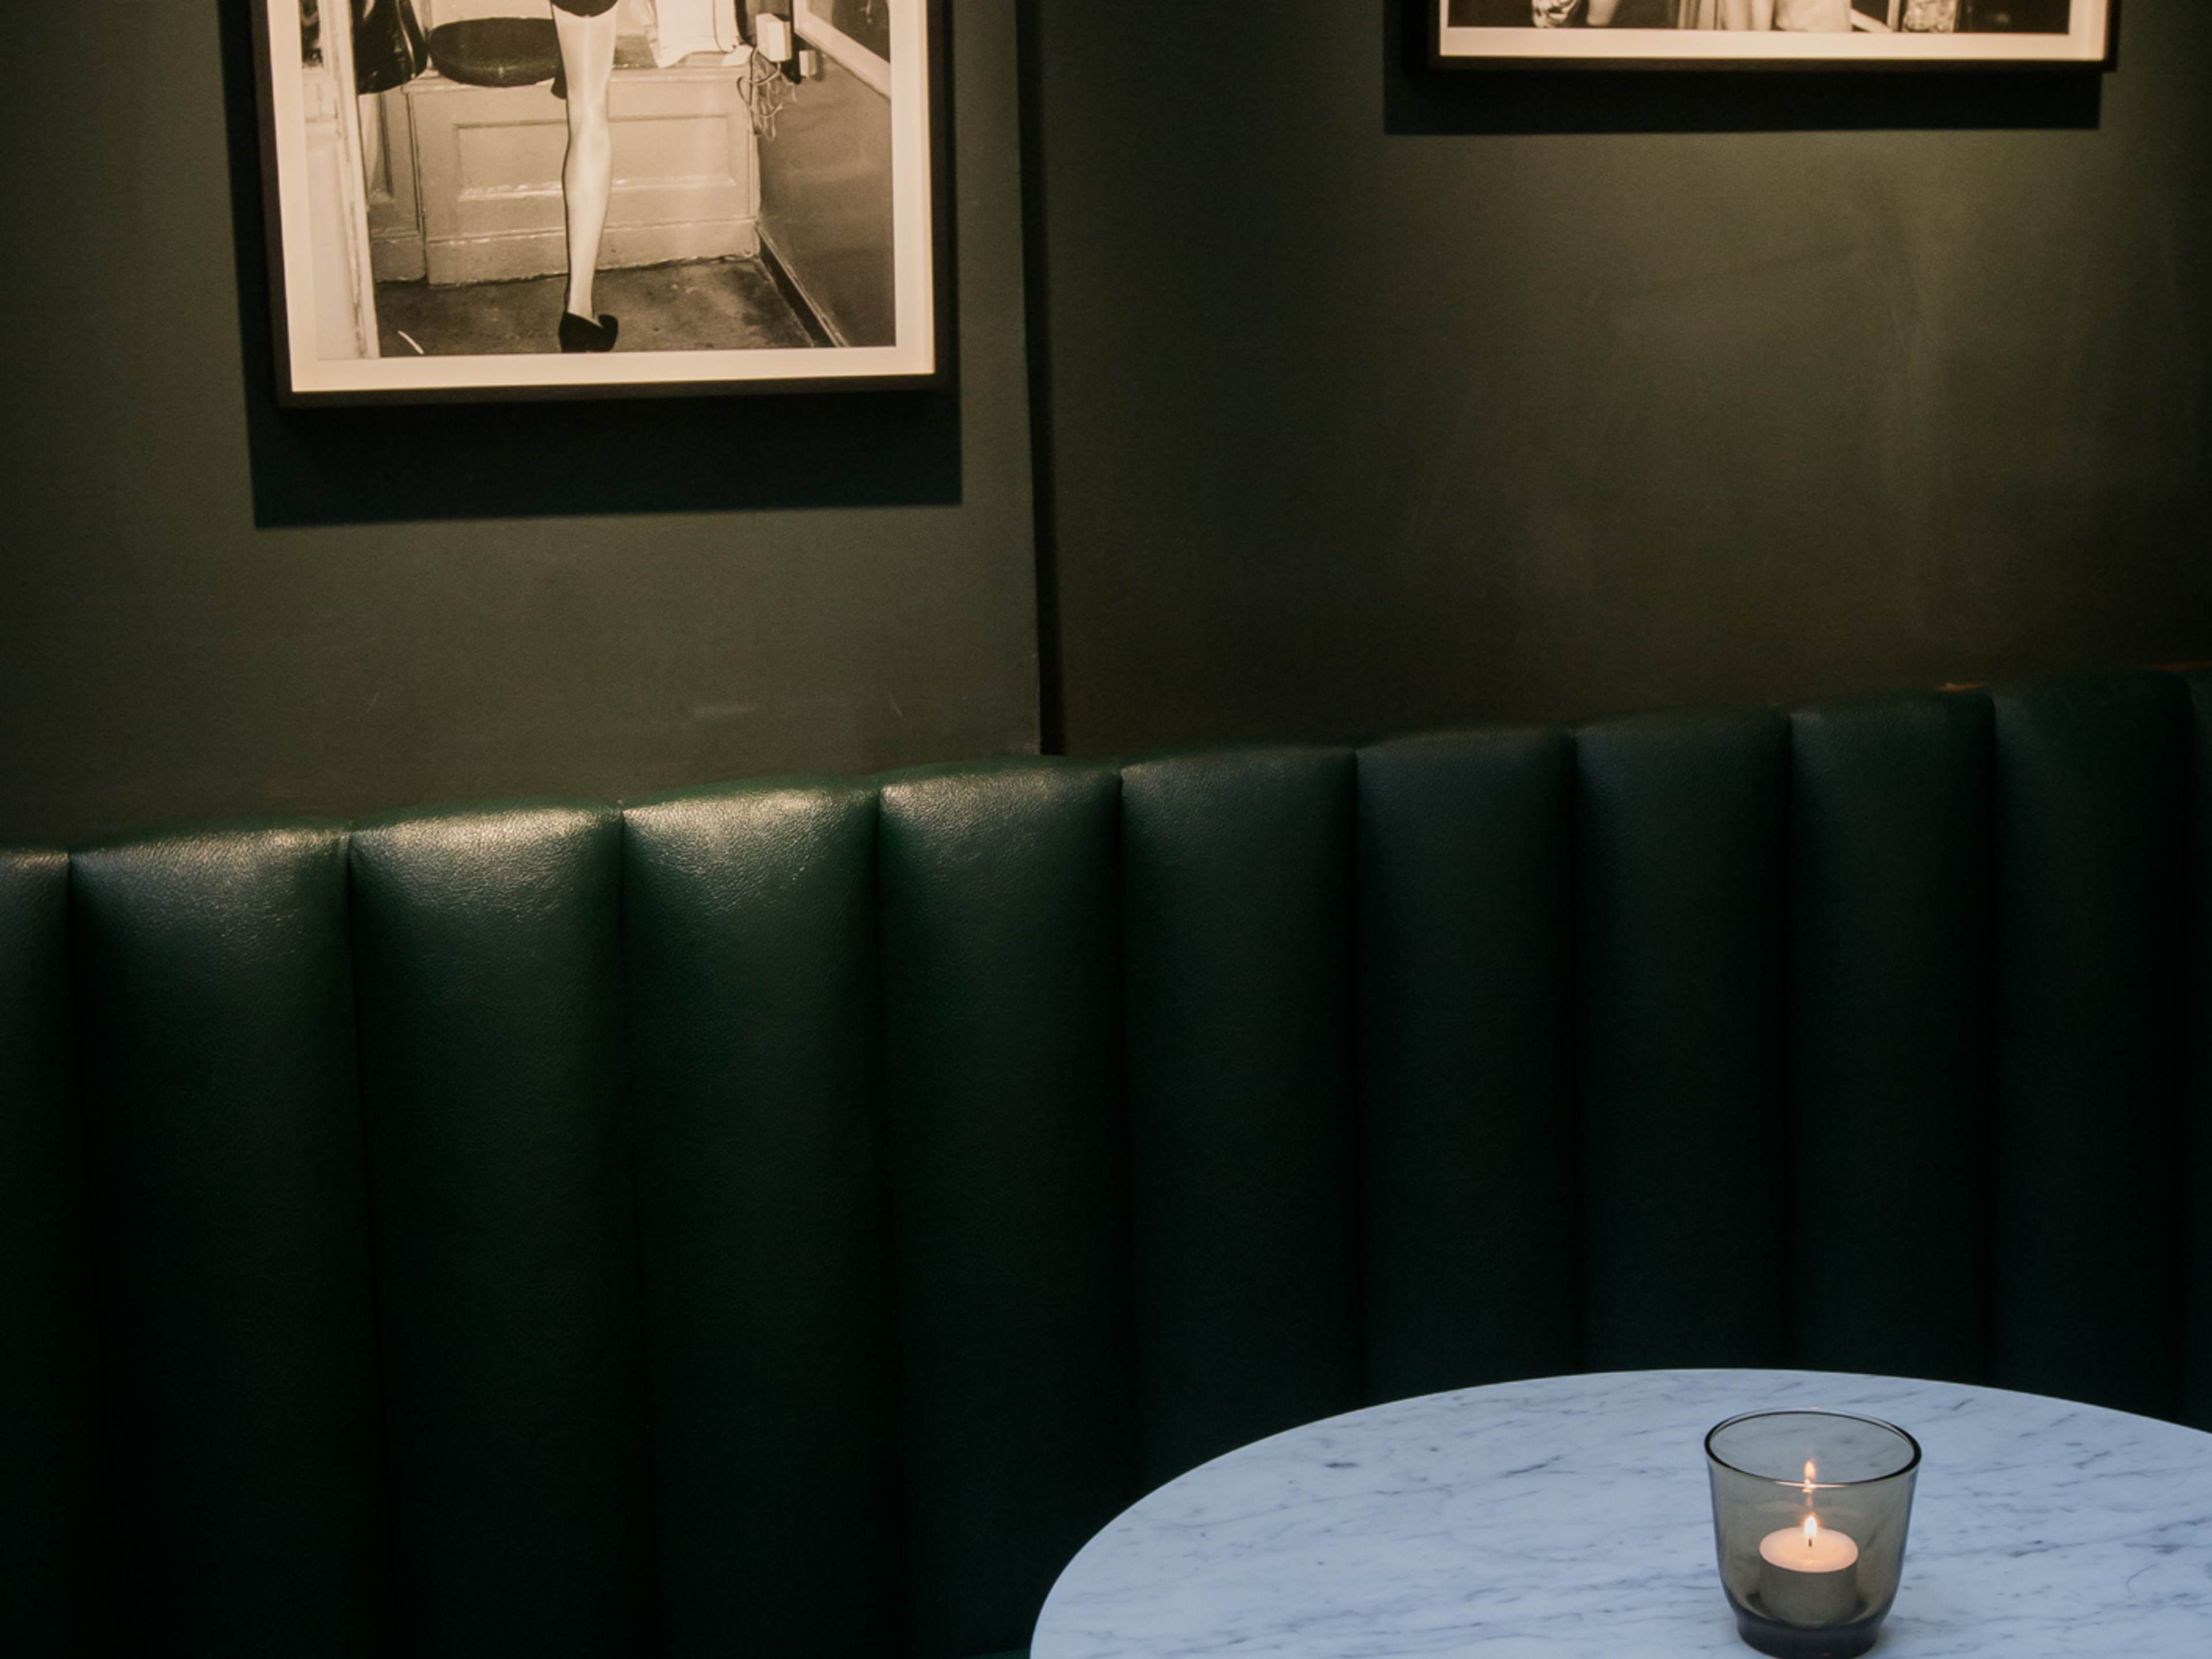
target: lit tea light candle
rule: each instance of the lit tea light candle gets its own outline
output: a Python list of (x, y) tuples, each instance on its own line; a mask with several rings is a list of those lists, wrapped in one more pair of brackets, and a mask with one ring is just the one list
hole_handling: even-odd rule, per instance
[(1760, 1542), (1759, 1595), (1768, 1613), (1787, 1624), (1825, 1626), (1848, 1622), (1858, 1613), (1859, 1601), (1856, 1569), (1860, 1552), (1856, 1540), (1838, 1530), (1821, 1528), (1815, 1516), (1808, 1515), (1801, 1527), (1784, 1528), (1768, 1534)]

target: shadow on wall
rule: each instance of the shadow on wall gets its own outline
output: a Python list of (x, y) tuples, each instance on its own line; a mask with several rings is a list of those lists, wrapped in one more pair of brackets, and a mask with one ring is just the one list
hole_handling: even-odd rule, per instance
[(221, 23), (254, 519), (262, 528), (421, 520), (958, 504), (963, 498), (962, 416), (951, 319), (943, 322), (950, 374), (941, 386), (919, 391), (811, 392), (485, 404), (291, 409), (277, 404), (251, 4), (222, 6)]
[(2094, 69), (1881, 72), (1857, 69), (1662, 71), (1613, 67), (1583, 70), (1434, 69), (1429, 65), (1429, 33), (1436, 0), (1385, 0), (1384, 131), (1393, 136), (1733, 132), (1900, 130), (2097, 129), (2101, 120), (2102, 75)]

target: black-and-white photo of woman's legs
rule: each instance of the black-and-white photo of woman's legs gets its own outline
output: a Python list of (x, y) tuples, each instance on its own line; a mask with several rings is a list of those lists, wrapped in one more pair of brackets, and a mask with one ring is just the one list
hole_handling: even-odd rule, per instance
[[(567, 98), (568, 145), (562, 173), (569, 270), (564, 312), (559, 325), (559, 343), (564, 352), (608, 351), (614, 348), (619, 326), (617, 319), (595, 310), (596, 278), (613, 186), (612, 133), (609, 104), (617, 43), (617, 13), (611, 3), (589, 16), (558, 3), (553, 7)], [(569, 0), (586, 8), (599, 0)]]

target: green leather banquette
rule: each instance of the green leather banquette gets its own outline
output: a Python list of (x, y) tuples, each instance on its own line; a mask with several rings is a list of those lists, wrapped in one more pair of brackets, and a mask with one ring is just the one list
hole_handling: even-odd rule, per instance
[(0, 1650), (18, 1655), (967, 1656), (1021, 1646), (1053, 1577), (1091, 1532), (1150, 1487), (1237, 1443), (1368, 1401), (1530, 1374), (1650, 1366), (1792, 1364), (1991, 1381), (2212, 1426), (2212, 1016), (2196, 963), (2212, 935), (2212, 678), (2145, 673), (1841, 705), (1110, 764), (1018, 763), (851, 782), (771, 783), (632, 805), (527, 805), (356, 825), (291, 823), (0, 858)]

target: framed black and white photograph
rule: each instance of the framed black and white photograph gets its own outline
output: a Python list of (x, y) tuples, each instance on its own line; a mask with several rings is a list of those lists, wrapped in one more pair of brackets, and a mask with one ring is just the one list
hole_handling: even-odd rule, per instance
[(279, 395), (293, 403), (594, 396), (927, 384), (939, 375), (946, 283), (939, 0), (256, 0)]
[(1773, 66), (2095, 66), (2111, 54), (2114, 0), (1432, 0), (1435, 58), (1443, 66), (1619, 64), (1696, 67)]

